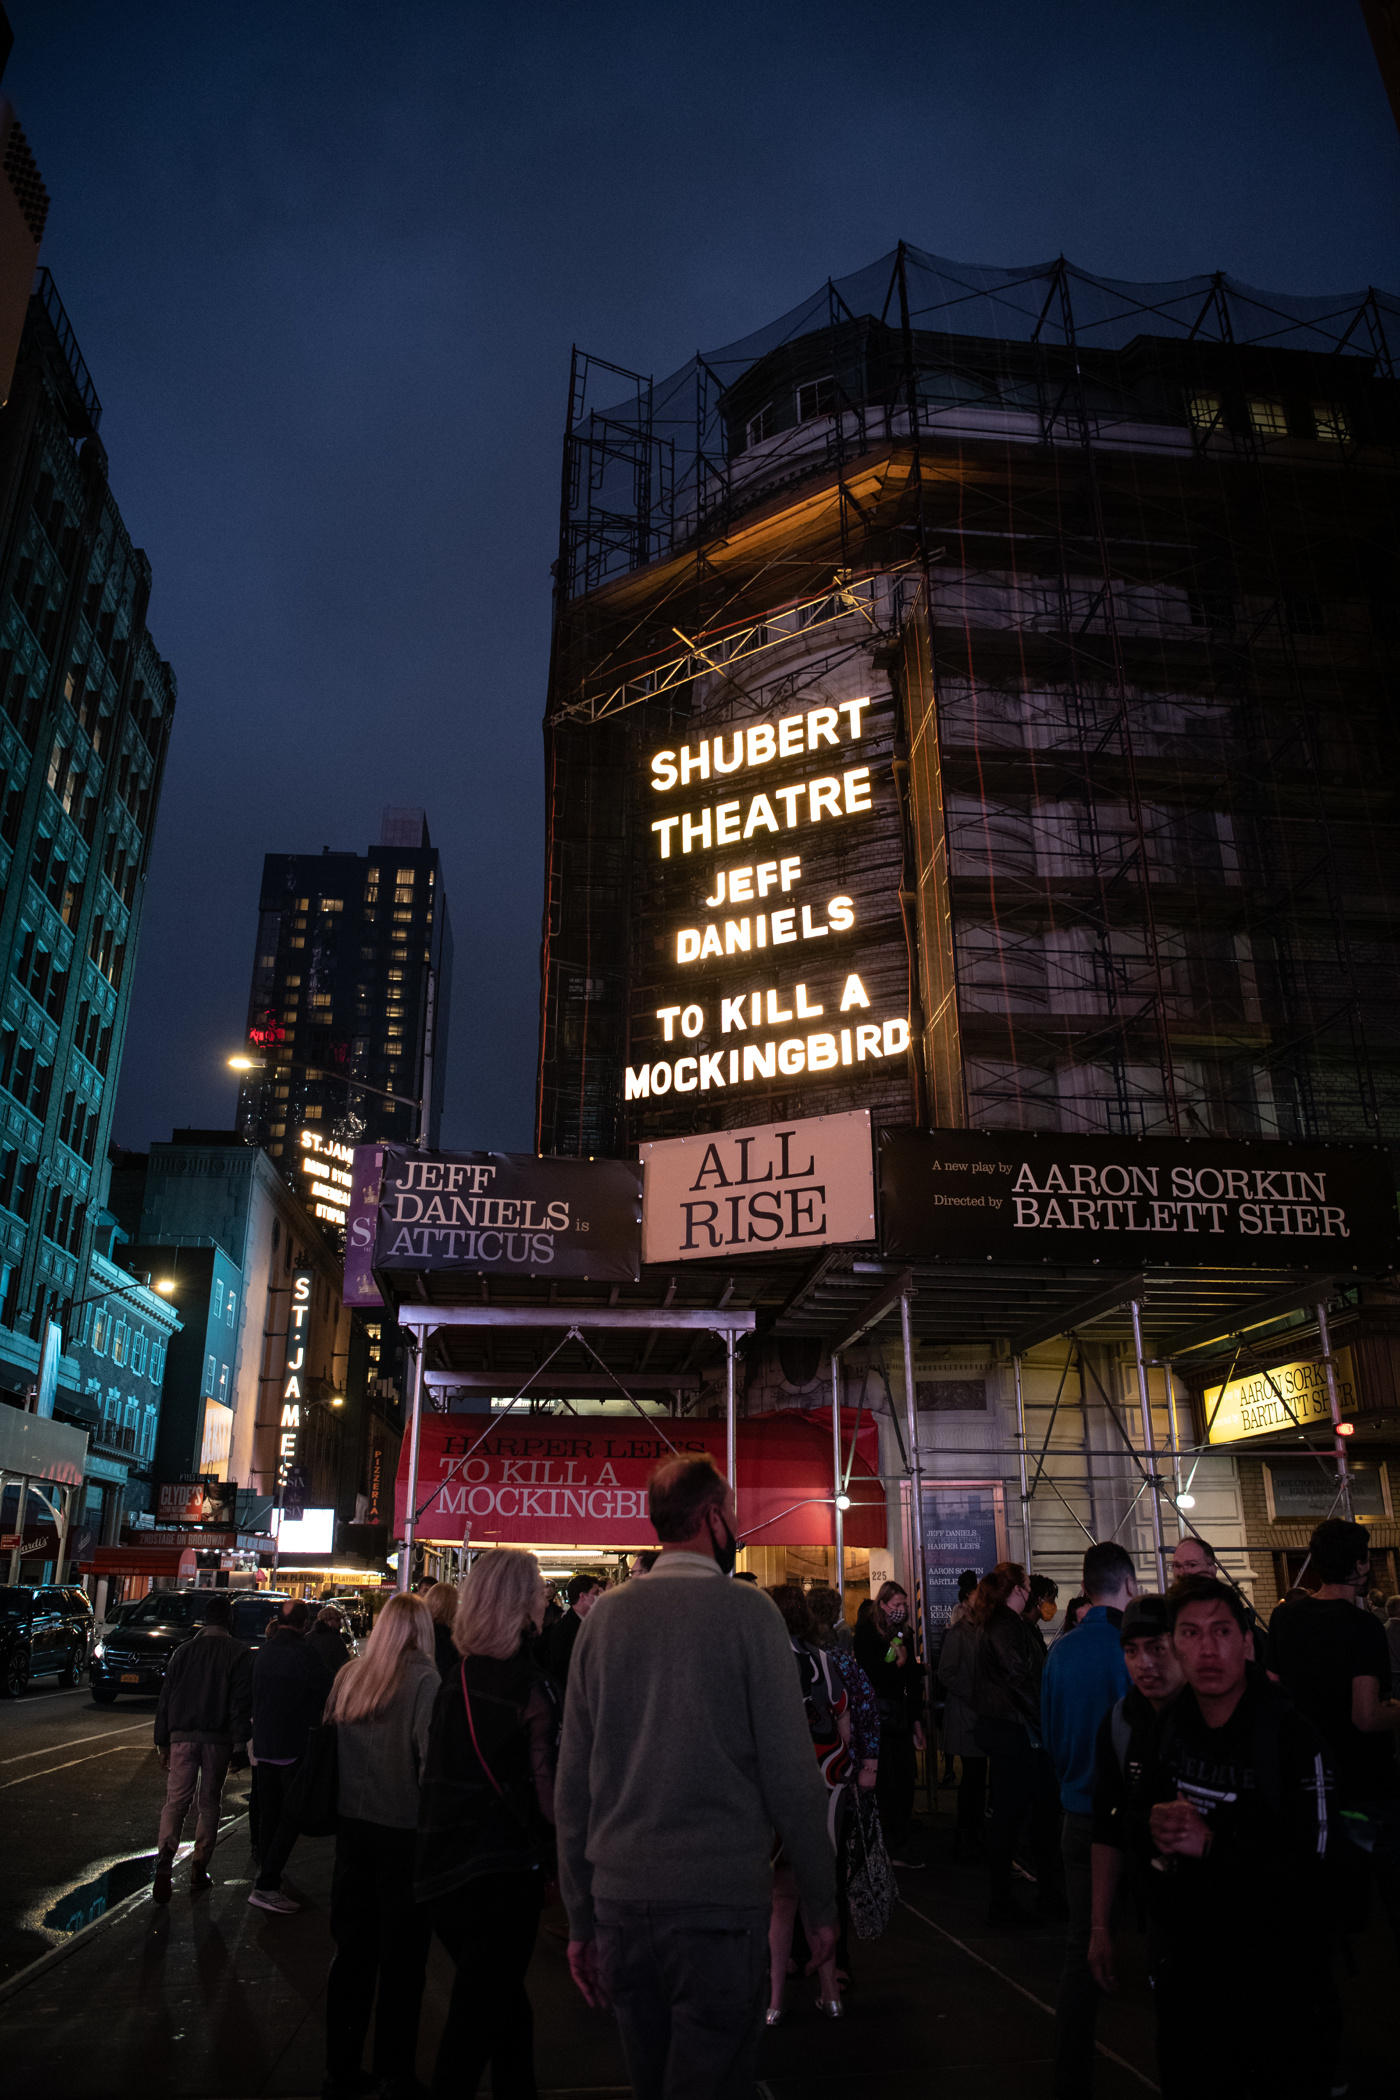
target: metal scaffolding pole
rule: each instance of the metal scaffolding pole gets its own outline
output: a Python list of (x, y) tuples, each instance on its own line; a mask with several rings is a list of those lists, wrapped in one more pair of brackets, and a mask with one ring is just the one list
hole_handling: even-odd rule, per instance
[(735, 1374), (735, 1336), (733, 1330), (726, 1330), (724, 1336), (726, 1347), (726, 1396), (727, 1474), (735, 1502), (736, 1516), (738, 1507), (738, 1493), (736, 1477), (737, 1451), (737, 1420)]
[(1343, 1514), (1348, 1521), (1352, 1516), (1352, 1501), (1345, 1440), (1341, 1432), (1340, 1404), (1325, 1301), (1319, 1299), (1316, 1309), (1331, 1418), (1334, 1432), (1334, 1444)]
[(1028, 1574), (1032, 1571), (1031, 1500), (1028, 1483), (1025, 1412), (1022, 1382), (1022, 1358), (1018, 1355), (1013, 1358), (1015, 1386), (1024, 1565)]
[(1159, 1478), (1157, 1472), (1147, 1367), (1142, 1340), (1141, 1301), (1135, 1298), (1130, 1303), (1144, 1437), (1144, 1449), (1151, 1486), (1151, 1512), (1159, 1591), (1164, 1593), (1167, 1587)]
[(411, 1586), (416, 1509), (417, 1505), (420, 1438), (423, 1389), (423, 1368), (426, 1345), (426, 1333), (420, 1328), (414, 1352), (412, 1386), (409, 1467), (404, 1534), (399, 1560), (397, 1588), (400, 1593), (407, 1593)]
[(833, 1511), (836, 1576), (835, 1586), (844, 1613), (844, 1532), (841, 1409), (842, 1371), (840, 1351), (833, 1351), (832, 1360)]
[(915, 1566), (912, 1573), (915, 1603), (915, 1620), (922, 1656), (927, 1659), (929, 1652), (922, 1512), (922, 1478), (919, 1448), (910, 1315), (910, 1291), (901, 1292), (900, 1301), (911, 1499), (910, 1508), (910, 1537)]

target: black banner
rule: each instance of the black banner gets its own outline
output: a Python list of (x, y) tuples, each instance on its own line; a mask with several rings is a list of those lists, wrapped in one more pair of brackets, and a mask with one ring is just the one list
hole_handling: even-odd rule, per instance
[(377, 1273), (425, 1272), (556, 1277), (603, 1281), (636, 1281), (640, 1274), (642, 1169), (638, 1162), (553, 1158), (490, 1152), (454, 1154), (385, 1146), (373, 1265)]
[(1395, 1195), (1386, 1155), (1380, 1147), (1245, 1140), (1116, 1138), (1016, 1132), (881, 1130), (879, 1146), (883, 1252), (907, 1261), (994, 1259), (1133, 1269), (1149, 1263), (1175, 1267), (1251, 1266), (1379, 1273), (1394, 1266), (1400, 1249)]

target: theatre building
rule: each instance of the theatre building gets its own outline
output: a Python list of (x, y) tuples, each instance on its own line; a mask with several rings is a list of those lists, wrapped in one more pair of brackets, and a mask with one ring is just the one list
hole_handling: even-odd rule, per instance
[[(537, 1148), (546, 1158), (642, 1163), (647, 1217), (636, 1282), (486, 1276), (479, 1240), (460, 1259), (483, 1310), (535, 1301), (696, 1319), (581, 1348), (510, 1324), (455, 1325), (428, 1364), (488, 1399), (533, 1368), (537, 1413), (611, 1388), (701, 1423), (728, 1405), (723, 1316), (750, 1316), (734, 1345), (737, 1428), (838, 1406), (847, 1460), (874, 1420), (887, 1554), (903, 1570), (923, 1529), (931, 1621), (949, 1570), (1014, 1552), (1073, 1592), (1086, 1539), (1120, 1538), (1148, 1577), (1188, 1525), (1262, 1604), (1294, 1573), (1317, 1506), (1351, 1503), (1392, 1551), (1387, 1436), (1395, 1436), (1393, 1152), (1400, 1115), (1395, 807), (1397, 301), (1374, 291), (1331, 301), (1252, 291), (1219, 275), (1160, 286), (1101, 281), (1065, 262), (1022, 271), (955, 265), (906, 247), (657, 382), (574, 356), (546, 734), (546, 892)], [(1287, 1365), (1325, 1392), (1324, 1417), (1216, 1410), (1211, 1392)], [(800, 1521), (802, 1554), (833, 1553), (836, 1478)], [(770, 1540), (765, 1576), (797, 1562)]]

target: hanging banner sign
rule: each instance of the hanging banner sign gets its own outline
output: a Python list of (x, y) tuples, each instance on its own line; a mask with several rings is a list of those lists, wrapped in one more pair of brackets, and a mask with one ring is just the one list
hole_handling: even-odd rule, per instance
[[(421, 1426), (416, 1536), (426, 1542), (593, 1547), (620, 1550), (654, 1549), (658, 1544), (647, 1514), (647, 1480), (654, 1467), (672, 1451), (709, 1454), (722, 1471), (726, 1465), (726, 1425), (722, 1420), (689, 1421), (668, 1416), (660, 1425), (618, 1420), (596, 1429), (579, 1418), (560, 1417), (543, 1430), (523, 1417), (516, 1425), (505, 1419), (474, 1451), (481, 1417), (424, 1415)], [(785, 1412), (738, 1423), (736, 1481), (741, 1545), (830, 1544), (833, 1536), (833, 1465), (830, 1417)], [(851, 1506), (843, 1515), (847, 1547), (884, 1546), (886, 1538), (886, 1498), (878, 1477), (878, 1437), (868, 1415), (858, 1430), (855, 1410), (842, 1411), (846, 1448), (856, 1434), (856, 1456), (850, 1479)], [(396, 1488), (395, 1534), (402, 1538), (407, 1504), (409, 1442), (404, 1439)]]
[[(1203, 1400), (1210, 1444), (1222, 1444), (1318, 1424), (1330, 1424), (1330, 1407), (1324, 1364), (1305, 1360), (1251, 1373), (1226, 1385), (1205, 1389)], [(1334, 1351), (1334, 1367), (1342, 1416), (1356, 1412), (1357, 1400), (1350, 1350)]]
[(383, 1300), (372, 1275), (378, 1205), (384, 1154), (381, 1144), (355, 1147), (346, 1228), (343, 1291), (343, 1303), (350, 1308), (382, 1306)]
[(750, 1252), (873, 1240), (876, 1229), (869, 1112), (858, 1111), (643, 1144), (639, 1149), (644, 1169), (643, 1214), (643, 1258), (647, 1263), (706, 1258), (739, 1249)]
[(913, 1261), (997, 1259), (1012, 1262), (1096, 1263), (1126, 1270), (1151, 1263), (1175, 1267), (1236, 1265), (1379, 1273), (1394, 1266), (1400, 1249), (1395, 1194), (1385, 1153), (1378, 1147), (1287, 1143), (1274, 1140), (1142, 1139), (1046, 1134), (888, 1129), (880, 1132), (879, 1159), (883, 1251), (892, 1258)]
[(558, 1158), (488, 1152), (453, 1154), (386, 1145), (377, 1218), (374, 1267), (380, 1277), (429, 1272), (531, 1276), (606, 1281), (637, 1281), (641, 1269), (641, 1167), (633, 1162)]

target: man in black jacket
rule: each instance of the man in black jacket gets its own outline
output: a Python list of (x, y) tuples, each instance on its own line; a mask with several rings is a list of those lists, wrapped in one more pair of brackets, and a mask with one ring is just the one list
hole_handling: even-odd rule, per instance
[(202, 1633), (175, 1649), (162, 1684), (154, 1725), (154, 1742), (168, 1777), (167, 1796), (160, 1823), (159, 1848), (153, 1895), (157, 1904), (171, 1901), (172, 1869), (188, 1809), (198, 1789), (196, 1833), (191, 1868), (192, 1894), (211, 1886), (208, 1864), (217, 1838), (222, 1790), (229, 1768), (244, 1766), (251, 1725), (252, 1656), (248, 1645), (231, 1636), (231, 1605), (227, 1594), (215, 1593), (208, 1600)]
[(304, 1638), (309, 1616), (307, 1606), (298, 1600), (280, 1623), (274, 1623), (254, 1662), (252, 1702), (252, 1736), (258, 1806), (258, 1846), (262, 1867), (248, 1902), (254, 1906), (283, 1915), (295, 1912), (300, 1906), (280, 1891), (281, 1874), (298, 1832), (284, 1815), (285, 1802), (307, 1748), (309, 1731), (319, 1724), (333, 1680), (322, 1659)]
[(569, 1611), (540, 1639), (539, 1652), (542, 1666), (561, 1687), (566, 1684), (574, 1646), (586, 1617), (593, 1606), (605, 1593), (605, 1582), (597, 1571), (587, 1571), (575, 1575), (568, 1584)]

